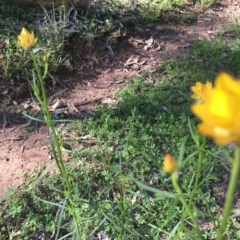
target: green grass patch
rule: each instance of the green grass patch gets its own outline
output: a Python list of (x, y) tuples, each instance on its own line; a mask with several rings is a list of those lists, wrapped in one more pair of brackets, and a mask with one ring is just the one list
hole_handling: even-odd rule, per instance
[[(113, 239), (119, 239), (119, 235), (124, 239), (133, 239), (139, 237), (145, 239), (156, 239), (163, 236), (181, 236), (179, 229), (182, 213), (181, 206), (175, 197), (169, 177), (162, 170), (163, 155), (168, 152), (172, 153), (176, 158), (181, 159), (183, 167), (180, 174), (180, 182), (185, 193), (191, 190), (196, 169), (196, 150), (188, 127), (189, 107), (190, 103), (188, 93), (185, 88), (188, 78), (175, 88), (173, 83), (159, 82), (155, 84), (149, 83), (140, 78), (132, 80), (122, 91), (116, 94), (116, 98), (122, 100), (113, 108), (100, 108), (96, 117), (86, 118), (71, 127), (72, 138), (67, 142), (73, 147), (72, 154), (76, 162), (69, 166), (72, 178), (76, 187), (76, 193), (75, 197), (80, 214), (86, 217), (82, 220), (85, 226), (86, 238), (94, 239), (101, 230)], [(43, 231), (47, 233), (58, 232), (58, 237), (70, 234), (70, 239), (75, 239), (71, 234), (71, 221), (65, 212), (62, 186), (58, 175), (52, 174), (39, 177), (42, 170), (28, 177), (26, 184), (22, 185), (20, 190), (10, 192), (5, 203), (1, 225), (2, 239), (20, 239), (33, 233)], [(201, 185), (194, 197), (195, 202), (200, 209), (199, 217), (209, 221), (214, 221), (220, 210), (211, 191), (212, 184), (217, 182), (217, 176), (214, 170), (218, 164), (217, 151), (210, 142), (206, 150), (203, 166)], [(136, 182), (140, 182), (162, 191), (143, 190)], [(214, 230), (204, 232), (207, 240)], [(8, 234), (9, 225), (16, 226)], [(183, 239), (190, 239), (192, 234), (188, 238), (185, 234)], [(216, 155), (213, 161), (213, 151)], [(176, 70), (172, 69), (169, 74)]]
[[(80, 218), (85, 239), (98, 239), (99, 235), (107, 236), (111, 239), (194, 239), (193, 230), (174, 191), (169, 176), (162, 171), (163, 157), (166, 153), (171, 153), (178, 160), (181, 167), (179, 173), (179, 182), (186, 197), (191, 193), (196, 175), (198, 151), (191, 134), (189, 122), (194, 126), (198, 122), (190, 111), (191, 99), (190, 87), (198, 80), (204, 82), (208, 80), (212, 81), (218, 72), (227, 71), (239, 77), (240, 47), (236, 39), (223, 34), (211, 42), (199, 41), (194, 44), (191, 49), (180, 57), (166, 62), (159, 66), (161, 76), (156, 83), (149, 82), (143, 78), (133, 78), (125, 88), (114, 95), (117, 105), (110, 107), (99, 107), (95, 117), (86, 117), (68, 127), (67, 131), (71, 133), (69, 138), (64, 140), (63, 149), (71, 149), (72, 163), (68, 165), (71, 179), (76, 187), (73, 195), (76, 208)], [(41, 168), (25, 176), (26, 182), (18, 189), (9, 190), (5, 200), (0, 201), (0, 238), (4, 240), (11, 239), (33, 239), (42, 234), (57, 239), (76, 239), (71, 217), (67, 211), (67, 198), (62, 183), (61, 177), (56, 173), (47, 173)], [(200, 183), (194, 195), (194, 203), (196, 207), (200, 225), (208, 224), (209, 228), (202, 227), (203, 239), (215, 239), (221, 211), (222, 203), (214, 192), (214, 186), (219, 184), (224, 167), (230, 165), (223, 152), (231, 153), (230, 149), (218, 149), (211, 140), (207, 139), (202, 164)], [(228, 239), (238, 239), (240, 223), (235, 218), (229, 222), (227, 233)], [(238, 30), (233, 30), (234, 34), (239, 34)]]

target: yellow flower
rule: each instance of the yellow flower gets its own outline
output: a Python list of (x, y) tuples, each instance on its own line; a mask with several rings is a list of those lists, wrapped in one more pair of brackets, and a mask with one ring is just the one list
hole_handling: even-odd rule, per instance
[(25, 49), (27, 49), (31, 48), (36, 44), (37, 40), (38, 39), (34, 37), (34, 33), (32, 32), (30, 33), (27, 29), (23, 27), (21, 32), (19, 36), (18, 34), (18, 44)]
[(176, 172), (178, 170), (178, 166), (176, 161), (173, 157), (172, 155), (168, 154), (167, 153), (164, 157), (163, 170), (165, 172), (171, 174), (174, 172)]
[(190, 88), (193, 93), (191, 97), (193, 99), (199, 100), (200, 101), (204, 101), (204, 97), (208, 94), (206, 93), (209, 92), (212, 88), (212, 84), (211, 82), (207, 82), (204, 84), (200, 82), (196, 82), (196, 84)]
[(236, 143), (240, 144), (240, 80), (234, 78), (227, 73), (221, 72), (217, 77), (215, 83), (215, 87), (203, 92), (203, 96), (204, 101), (196, 103), (190, 107), (192, 111), (202, 122), (198, 126), (198, 130), (201, 134), (212, 137), (218, 145), (224, 145), (232, 143)]

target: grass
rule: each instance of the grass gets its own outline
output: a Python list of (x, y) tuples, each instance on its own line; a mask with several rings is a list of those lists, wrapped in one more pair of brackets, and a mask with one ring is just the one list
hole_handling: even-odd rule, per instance
[[(114, 0), (110, 5), (106, 4), (103, 0), (100, 8), (89, 8), (85, 13), (80, 11), (81, 17), (81, 21), (74, 20), (74, 14), (69, 12), (62, 6), (56, 8), (51, 10), (45, 9), (35, 6), (14, 3), (12, 4), (2, 0), (0, 11), (1, 17), (0, 22), (1, 30), (0, 40), (4, 45), (1, 49), (2, 56), (0, 68), (2, 75), (6, 78), (6, 82), (10, 80), (13, 87), (24, 81), (29, 81), (32, 76), (31, 71), (22, 71), (20, 64), (24, 62), (27, 69), (32, 67), (29, 63), (28, 55), (24, 54), (16, 46), (15, 36), (19, 33), (22, 26), (24, 26), (35, 31), (40, 43), (38, 50), (44, 54), (48, 55), (50, 63), (49, 75), (49, 79), (53, 81), (51, 75), (62, 67), (69, 67), (70, 56), (64, 51), (64, 47), (72, 35), (90, 43), (95, 39), (117, 30), (124, 31), (127, 24), (147, 24), (159, 21), (172, 22), (172, 21), (190, 23), (196, 22), (196, 14), (184, 8), (184, 1), (180, 0), (154, 1), (126, 1), (121, 2)], [(201, 1), (195, 3), (197, 4), (201, 3), (203, 7), (214, 1)], [(99, 16), (96, 16), (96, 11), (99, 11)]]
[[(67, 166), (71, 175), (71, 180), (76, 188), (73, 196), (77, 211), (81, 217), (82, 225), (86, 239), (99, 239), (101, 234), (113, 239), (195, 239), (190, 224), (174, 191), (170, 178), (162, 171), (163, 157), (166, 153), (170, 153), (180, 161), (182, 167), (180, 171), (179, 182), (184, 193), (188, 196), (192, 190), (197, 167), (197, 147), (193, 140), (189, 126), (189, 122), (196, 126), (197, 121), (190, 111), (191, 99), (190, 87), (198, 80), (203, 82), (214, 79), (217, 73), (221, 71), (227, 71), (239, 77), (240, 73), (239, 69), (240, 59), (239, 53), (240, 47), (236, 39), (239, 35), (239, 25), (232, 25), (211, 42), (200, 41), (194, 44), (191, 49), (182, 56), (165, 62), (159, 66), (159, 73), (162, 77), (154, 83), (143, 78), (133, 78), (123, 90), (115, 93), (114, 98), (118, 101), (114, 107), (106, 107), (98, 106), (96, 115), (92, 117), (86, 117), (68, 126), (68, 135), (63, 132), (63, 152), (70, 148), (73, 162)], [(45, 167), (40, 167), (32, 172), (25, 175), (25, 183), (18, 189), (10, 189), (5, 200), (1, 200), (0, 221), (0, 239), (33, 239), (42, 234), (50, 238), (53, 233), (54, 239), (74, 239), (74, 229), (72, 229), (72, 220), (67, 211), (67, 200), (60, 175), (56, 173), (46, 173)], [(211, 227), (202, 229), (204, 239), (215, 239), (223, 199), (218, 197), (214, 191), (214, 187), (221, 183), (221, 172), (230, 164), (223, 153), (231, 154), (231, 149), (218, 149), (211, 140), (207, 139), (204, 153), (200, 183), (194, 195), (194, 203), (198, 211), (198, 220), (202, 227), (207, 224)], [(239, 239), (240, 235), (238, 219), (233, 219), (228, 223), (227, 234), (227, 239)], [(232, 38), (225, 37), (230, 31)], [(14, 71), (19, 70), (20, 66), (15, 66)], [(52, 61), (57, 62), (52, 55)], [(7, 51), (12, 51), (13, 46)]]

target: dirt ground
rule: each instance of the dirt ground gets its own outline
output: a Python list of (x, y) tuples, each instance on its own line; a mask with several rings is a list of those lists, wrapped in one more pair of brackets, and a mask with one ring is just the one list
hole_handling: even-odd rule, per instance
[[(210, 41), (214, 38), (215, 34), (231, 21), (240, 17), (240, 1), (231, 1), (223, 1), (214, 7), (203, 12), (198, 16), (196, 24), (178, 23), (162, 24), (151, 26), (134, 26), (124, 37), (103, 39), (94, 41), (93, 46), (87, 46), (80, 42), (73, 41), (73, 44), (69, 48), (75, 63), (74, 71), (63, 72), (55, 76), (57, 85), (54, 90), (55, 95), (51, 98), (50, 107), (56, 118), (59, 114), (76, 119), (81, 117), (85, 114), (94, 114), (94, 103), (106, 104), (110, 104), (115, 101), (110, 97), (116, 89), (120, 89), (134, 76), (152, 77), (155, 82), (154, 76), (160, 78), (159, 74), (147, 75), (148, 72), (156, 72), (160, 63), (165, 60), (182, 53), (184, 49), (191, 47), (193, 42), (203, 39)], [(24, 92), (21, 87), (25, 90), (26, 86), (20, 86), (15, 92), (17, 96), (21, 100), (19, 104), (21, 110), (12, 114), (14, 106), (4, 109), (0, 109), (0, 198), (4, 196), (8, 188), (11, 186), (17, 187), (23, 183), (23, 174), (29, 172), (36, 167), (45, 164), (49, 165), (52, 161), (49, 156), (47, 145), (49, 144), (48, 131), (45, 126), (39, 126), (35, 124), (31, 131), (27, 131), (26, 120), (23, 124), (22, 117), (22, 113), (27, 109), (37, 109), (37, 106), (32, 97), (25, 97)]]

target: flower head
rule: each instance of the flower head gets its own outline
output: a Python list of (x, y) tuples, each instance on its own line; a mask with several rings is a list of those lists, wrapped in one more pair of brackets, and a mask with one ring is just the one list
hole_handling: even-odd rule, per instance
[(200, 82), (196, 82), (196, 84), (195, 85), (191, 87), (191, 89), (193, 93), (191, 97), (193, 99), (200, 101), (204, 101), (204, 98), (207, 94), (212, 88), (212, 84), (211, 82), (207, 82), (204, 84)]
[(163, 170), (165, 172), (171, 174), (174, 172), (176, 172), (178, 170), (178, 166), (176, 161), (173, 157), (172, 155), (168, 154), (167, 153), (164, 157)]
[(198, 126), (198, 130), (201, 134), (209, 136), (213, 138), (218, 145), (223, 145), (232, 143), (236, 143), (240, 144), (240, 80), (235, 79), (227, 73), (221, 72), (217, 77), (215, 82), (215, 86), (207, 91), (203, 91), (202, 97), (205, 101), (198, 102), (192, 105), (191, 108), (192, 112), (202, 121)]
[(18, 44), (25, 49), (29, 49), (33, 47), (36, 43), (37, 42), (37, 38), (34, 37), (34, 33), (32, 32), (30, 33), (27, 29), (23, 27), (21, 31), (20, 35), (18, 35)]

